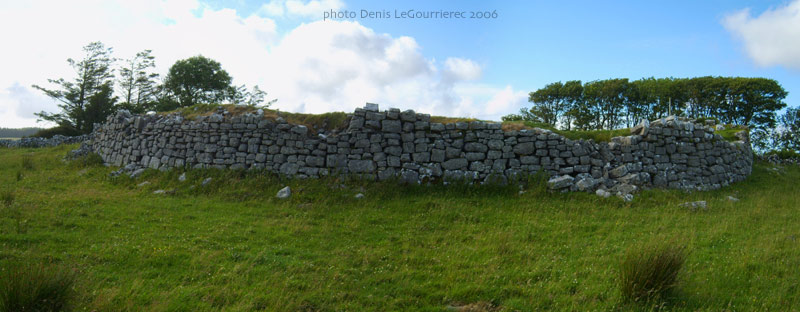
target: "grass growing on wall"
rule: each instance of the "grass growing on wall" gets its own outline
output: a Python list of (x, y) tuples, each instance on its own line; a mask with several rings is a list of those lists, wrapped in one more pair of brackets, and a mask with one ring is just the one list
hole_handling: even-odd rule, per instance
[[(757, 310), (788, 311), (800, 309), (800, 216), (796, 188), (800, 173), (798, 167), (787, 167), (776, 173), (759, 163), (748, 180), (716, 191), (697, 193), (658, 190), (641, 192), (631, 203), (579, 193), (549, 194), (540, 182), (531, 182), (520, 196), (518, 187), (408, 186), (332, 179), (314, 180), (286, 180), (257, 172), (200, 170), (187, 172), (187, 181), (178, 182), (179, 171), (148, 171), (137, 179), (107, 177), (112, 169), (89, 160), (73, 166), (60, 160), (75, 145), (52, 148), (0, 150), (0, 191), (9, 190), (27, 230), (17, 232), (17, 217), (0, 212), (0, 269), (14, 263), (56, 263), (75, 271), (75, 310), (121, 311), (128, 310), (333, 311), (439, 311), (469, 307), (483, 307), (500, 311), (565, 310), (653, 310), (661, 307), (681, 311)], [(671, 237), (687, 249), (677, 290), (656, 301), (626, 301), (619, 286), (620, 260), (632, 247), (659, 237)], [(692, 212), (677, 205), (695, 199), (708, 201), (708, 211)], [(277, 200), (274, 193), (288, 184), (294, 192), (289, 200)], [(22, 169), (23, 157), (32, 157), (33, 169)], [(210, 184), (201, 187), (201, 180), (212, 177)], [(727, 196), (739, 197), (739, 202), (728, 201)], [(169, 194), (152, 194), (161, 188)]]
[[(270, 109), (262, 109), (264, 118), (272, 120), (280, 116), (289, 123), (307, 126), (313, 133), (315, 129), (336, 130), (341, 130), (346, 129), (349, 121), (345, 112), (331, 112), (320, 114), (312, 114), (281, 112)], [(238, 115), (255, 112), (260, 108), (252, 106), (226, 104), (199, 104), (188, 107), (182, 108), (169, 112), (160, 113), (164, 115), (172, 113), (177, 113), (188, 119), (194, 119), (201, 116), (209, 116), (214, 113), (221, 107), (232, 115)]]
[(737, 138), (736, 134), (743, 131), (748, 131), (745, 129), (743, 129), (739, 127), (736, 127), (728, 125), (722, 130), (717, 130), (713, 133), (718, 134), (725, 140), (731, 142), (740, 140), (741, 139)]
[[(347, 128), (349, 121), (345, 112), (332, 112), (320, 114), (291, 113), (268, 109), (263, 109), (265, 118), (274, 119), (280, 116), (290, 123), (307, 126), (313, 134), (317, 130), (343, 130)], [(502, 129), (508, 131), (539, 128), (549, 130), (572, 140), (593, 140), (597, 142), (610, 142), (613, 137), (630, 135), (630, 128), (610, 130), (559, 130), (548, 124), (526, 121), (509, 121), (502, 123)], [(223, 105), (217, 104), (199, 104), (192, 106), (178, 109), (174, 111), (160, 114), (178, 113), (189, 120), (202, 116), (208, 116), (216, 112), (218, 108), (222, 107), (230, 113), (236, 115), (255, 112), (258, 108), (249, 106), (227, 104)], [(729, 125), (723, 130), (714, 131), (728, 141), (737, 141), (736, 133), (747, 130), (737, 127), (733, 127)], [(472, 118), (432, 116), (430, 122), (447, 124), (449, 123), (478, 121)], [(701, 122), (706, 120), (702, 118), (697, 120)]]
[(503, 129), (507, 131), (539, 128), (551, 131), (572, 140), (577, 140), (581, 139), (586, 140), (593, 140), (597, 142), (610, 142), (613, 137), (630, 135), (630, 128), (610, 130), (559, 130), (548, 124), (528, 121), (508, 121), (503, 123)]

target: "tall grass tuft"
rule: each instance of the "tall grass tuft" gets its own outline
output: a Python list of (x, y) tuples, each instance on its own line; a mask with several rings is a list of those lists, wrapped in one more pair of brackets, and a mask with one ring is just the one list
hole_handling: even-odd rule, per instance
[(620, 286), (622, 294), (626, 299), (637, 301), (659, 298), (668, 295), (677, 285), (678, 277), (686, 257), (684, 247), (672, 241), (659, 241), (629, 249), (622, 260), (620, 270)]
[(10, 208), (13, 204), (16, 198), (16, 197), (13, 191), (9, 190), (3, 190), (0, 194), (0, 201), (6, 209)]
[(17, 264), (4, 267), (0, 273), (0, 311), (69, 311), (74, 295), (73, 286), (75, 282), (75, 273), (65, 267), (49, 264)]
[(80, 156), (74, 159), (70, 163), (70, 165), (77, 168), (81, 168), (101, 166), (104, 164), (102, 157), (96, 153), (88, 153), (88, 154)]
[(21, 165), (23, 169), (28, 170), (33, 170), (34, 168), (34, 163), (33, 158), (31, 155), (27, 154), (22, 156)]
[(0, 210), (0, 214), (9, 217), (13, 218), (16, 222), (16, 229), (18, 234), (26, 233), (27, 220), (23, 220), (23, 216), (21, 207), (17, 204), (15, 204), (16, 198), (14, 191), (10, 190), (3, 190), (0, 194), (0, 202), (3, 204)]

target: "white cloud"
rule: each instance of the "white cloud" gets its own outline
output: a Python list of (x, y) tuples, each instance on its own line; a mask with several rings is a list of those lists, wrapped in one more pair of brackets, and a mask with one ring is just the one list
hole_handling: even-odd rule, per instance
[(340, 0), (313, 0), (309, 1), (291, 0), (272, 0), (269, 2), (264, 4), (260, 9), (261, 13), (271, 16), (278, 17), (286, 15), (293, 17), (313, 18), (317, 19), (322, 18), (323, 12), (332, 10), (336, 11), (341, 9), (344, 7), (344, 3)]
[(750, 58), (757, 64), (761, 66), (784, 66), (800, 70), (800, 0), (794, 0), (786, 5), (768, 10), (757, 17), (752, 17), (749, 8), (725, 16), (722, 23), (727, 30), (743, 41), (745, 49)]
[[(278, 39), (274, 20), (253, 15), (241, 17), (232, 9), (213, 10), (193, 0), (164, 1), (158, 0), (126, 1), (81, 0), (77, 1), (9, 1), (0, 3), (0, 29), (4, 29), (4, 48), (0, 50), (0, 66), (3, 70), (0, 82), (0, 111), (0, 127), (33, 126), (36, 118), (26, 110), (31, 107), (52, 112), (59, 110), (55, 102), (29, 87), (33, 84), (47, 86), (47, 78), (73, 79), (75, 73), (66, 62), (66, 58), (81, 59), (83, 46), (93, 41), (101, 41), (114, 49), (114, 57), (127, 58), (144, 49), (151, 49), (156, 57), (157, 71), (163, 74), (177, 60), (200, 54), (216, 59), (233, 75), (237, 83), (248, 83), (257, 79), (260, 73), (253, 69), (266, 56), (268, 47)], [(24, 104), (14, 94), (7, 92), (13, 87), (29, 93)], [(13, 115), (19, 113), (28, 117)]]
[(478, 64), (471, 60), (467, 59), (451, 57), (446, 59), (445, 64), (445, 70), (444, 75), (450, 79), (459, 80), (475, 80), (481, 77), (482, 72), (482, 68)]
[(512, 111), (524, 103), (525, 93), (512, 90), (510, 86), (499, 88), (470, 82), (481, 78), (482, 68), (472, 60), (453, 57), (440, 64), (423, 56), (416, 41), (409, 37), (392, 37), (386, 34), (379, 34), (357, 22), (343, 21), (319, 21), (302, 25), (288, 33), (271, 52), (269, 68), (281, 75), (264, 77), (262, 86), (267, 86), (270, 93), (279, 99), (276, 106), (284, 110), (317, 113), (331, 111), (349, 111), (368, 102), (380, 103), (383, 108), (396, 107), (441, 115), (499, 119), (500, 114)]
[[(279, 101), (274, 106), (282, 110), (304, 112), (351, 111), (367, 102), (381, 103), (382, 108), (396, 107), (439, 115), (472, 117), (497, 120), (501, 114), (515, 111), (525, 100), (524, 92), (516, 91), (510, 86), (500, 87), (479, 83), (484, 68), (468, 58), (451, 57), (442, 62), (424, 56), (415, 38), (377, 33), (357, 22), (341, 21), (319, 21), (301, 25), (279, 37), (274, 20), (256, 15), (243, 16), (233, 9), (214, 9), (192, 0), (164, 2), (159, 0), (125, 1), (84, 0), (80, 4), (42, 1), (0, 3), (0, 29), (8, 29), (4, 37), (5, 48), (0, 50), (0, 123), (0, 127), (35, 126), (33, 113), (40, 111), (58, 112), (57, 104), (29, 86), (33, 84), (47, 85), (47, 78), (74, 78), (74, 72), (64, 61), (68, 58), (82, 59), (82, 46), (92, 41), (101, 41), (114, 48), (115, 57), (127, 58), (144, 49), (152, 49), (158, 66), (156, 71), (163, 75), (176, 60), (200, 54), (217, 60), (234, 78), (236, 84), (258, 85)], [(305, 9), (296, 7), (289, 13), (290, 1), (280, 2), (289, 15), (331, 4), (325, 1), (304, 3)]]

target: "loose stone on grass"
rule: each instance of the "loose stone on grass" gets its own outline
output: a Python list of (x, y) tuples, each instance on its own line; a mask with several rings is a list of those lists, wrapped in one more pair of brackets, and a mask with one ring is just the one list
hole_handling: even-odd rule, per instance
[(695, 201), (693, 202), (686, 202), (679, 205), (679, 206), (689, 208), (690, 211), (694, 212), (700, 210), (707, 210), (707, 202), (705, 201)]
[(278, 191), (276, 197), (280, 199), (285, 199), (290, 197), (291, 195), (291, 188), (288, 186), (285, 187)]

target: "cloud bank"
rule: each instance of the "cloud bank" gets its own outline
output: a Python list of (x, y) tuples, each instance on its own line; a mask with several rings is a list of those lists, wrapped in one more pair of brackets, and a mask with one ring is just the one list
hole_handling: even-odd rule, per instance
[(246, 15), (229, 8), (215, 9), (193, 0), (167, 1), (154, 0), (122, 1), (87, 0), (69, 3), (42, 1), (0, 3), (0, 28), (9, 30), (6, 48), (0, 51), (0, 68), (4, 68), (4, 75), (0, 76), (0, 127), (34, 126), (33, 112), (58, 110), (55, 102), (29, 87), (33, 84), (47, 85), (47, 78), (73, 79), (75, 73), (64, 61), (68, 58), (80, 59), (82, 45), (98, 40), (113, 48), (117, 58), (127, 58), (144, 49), (151, 49), (156, 58), (157, 72), (163, 75), (174, 61), (200, 54), (217, 60), (234, 78), (236, 84), (258, 85), (279, 101), (274, 106), (282, 110), (317, 113), (331, 111), (349, 111), (368, 102), (380, 103), (382, 107), (410, 108), (437, 115), (465, 116), (496, 120), (502, 114), (514, 111), (525, 102), (525, 94), (508, 86), (494, 86), (480, 83), (485, 66), (457, 55), (441, 60), (425, 57), (415, 38), (378, 33), (356, 22), (340, 21), (319, 21), (303, 23), (293, 29), (279, 30), (272, 18), (276, 16), (319, 17), (321, 10), (342, 8), (345, 4), (336, 0), (273, 0), (252, 14)]
[(749, 8), (725, 16), (722, 21), (723, 26), (743, 43), (747, 54), (758, 66), (783, 66), (794, 69), (800, 70), (800, 0), (794, 0), (786, 5), (768, 10), (756, 17), (752, 16)]

